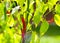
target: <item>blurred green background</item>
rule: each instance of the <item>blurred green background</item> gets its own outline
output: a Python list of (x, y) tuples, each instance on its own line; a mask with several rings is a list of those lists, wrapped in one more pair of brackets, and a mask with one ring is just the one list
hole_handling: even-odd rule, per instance
[(60, 27), (59, 27), (55, 25), (50, 25), (49, 29), (48, 30), (45, 34), (41, 39), (40, 42), (43, 43), (60, 43)]

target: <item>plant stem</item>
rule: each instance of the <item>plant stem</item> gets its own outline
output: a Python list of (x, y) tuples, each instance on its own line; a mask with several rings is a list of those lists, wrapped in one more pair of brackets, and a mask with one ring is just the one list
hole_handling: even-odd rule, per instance
[(34, 14), (36, 10), (36, 0), (34, 0), (33, 6), (34, 12), (33, 10), (32, 16), (30, 20), (30, 24), (32, 24), (33, 21), (32, 20), (34, 16)]
[(4, 19), (6, 22), (6, 3), (4, 3)]
[(29, 12), (29, 6), (30, 0), (27, 0), (27, 11), (26, 22), (26, 26), (28, 24), (28, 20)]

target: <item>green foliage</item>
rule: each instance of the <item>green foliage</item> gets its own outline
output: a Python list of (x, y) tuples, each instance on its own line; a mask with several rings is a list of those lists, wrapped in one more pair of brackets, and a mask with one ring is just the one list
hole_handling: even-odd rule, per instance
[(40, 13), (37, 11), (36, 15), (34, 17), (34, 23), (38, 24), (40, 21)]
[(40, 36), (44, 35), (47, 30), (48, 30), (49, 26), (48, 22), (45, 20), (44, 20), (41, 25), (40, 30)]
[(55, 12), (60, 15), (60, 4), (57, 4), (55, 8)]
[(48, 3), (47, 3), (49, 7), (50, 12), (51, 11), (53, 7), (56, 3), (58, 0), (48, 0)]
[[(45, 15), (43, 14), (48, 15), (48, 13), (53, 12), (51, 13), (55, 14), (53, 18), (54, 18), (54, 22), (59, 26), (60, 26), (60, 18), (59, 20), (60, 16), (60, 4), (56, 4), (56, 2), (59, 0), (48, 0), (48, 2), (45, 1), (47, 0), (8, 0), (8, 1), (6, 0), (5, 0), (1, 2), (0, 5), (0, 35), (1, 39), (0, 37), (0, 43), (22, 43), (23, 39), (22, 35), (22, 31), (20, 30), (24, 29), (24, 24), (25, 23), (26, 22), (26, 28), (26, 32), (27, 35), (25, 35), (25, 37), (28, 36), (28, 35), (27, 32), (31, 31), (31, 33), (28, 33), (32, 36), (29, 36), (30, 40), (27, 39), (23, 41), (26, 41), (26, 43), (30, 42), (31, 43), (40, 43), (40, 39), (47, 31), (49, 27), (49, 24), (47, 20), (45, 19), (47, 18), (42, 17)], [(12, 5), (11, 1), (16, 1), (17, 3), (20, 7), (19, 11), (18, 9), (14, 14), (11, 14), (11, 10), (15, 8), (12, 8), (13, 4)], [(22, 20), (21, 17), (22, 14), (24, 19), (26, 21), (25, 22)], [(10, 1), (10, 6), (5, 4), (9, 1), (9, 3)], [(7, 9), (6, 6), (9, 7), (7, 11)], [(47, 14), (44, 13), (47, 11)], [(55, 8), (53, 8), (54, 6), (55, 4)], [(49, 11), (46, 10), (49, 9)], [(23, 23), (21, 22), (23, 21), (24, 23)], [(9, 11), (10, 9), (10, 13)]]
[(60, 14), (55, 14), (54, 19), (55, 23), (59, 26), (60, 26)]

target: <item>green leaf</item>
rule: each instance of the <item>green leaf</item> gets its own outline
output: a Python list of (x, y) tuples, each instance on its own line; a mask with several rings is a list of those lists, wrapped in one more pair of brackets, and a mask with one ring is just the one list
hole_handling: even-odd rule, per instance
[(33, 10), (33, 5), (34, 1), (32, 0), (30, 2), (29, 8), (30, 10), (29, 9), (30, 13), (33, 13), (34, 9)]
[(43, 15), (48, 8), (48, 4), (43, 4), (45, 3), (41, 2), (38, 9), (39, 9), (40, 13), (43, 13)]
[(14, 24), (14, 20), (12, 16), (12, 15), (8, 18), (7, 19), (7, 25), (9, 26), (13, 26)]
[(40, 11), (37, 9), (34, 15), (34, 19), (33, 17), (34, 23), (38, 24), (40, 21), (42, 16), (42, 12), (41, 14)]
[(32, 33), (32, 34), (30, 43), (40, 43), (40, 36), (38, 35), (37, 34), (34, 30)]
[(54, 19), (55, 23), (59, 26), (60, 26), (60, 15), (59, 14), (55, 14)]
[(40, 30), (40, 36), (44, 35), (47, 30), (48, 30), (49, 26), (48, 22), (44, 20), (41, 25)]
[(39, 35), (35, 34), (37, 33), (33, 31), (32, 33), (31, 42), (29, 43), (40, 43), (40, 37), (37, 36)]
[(29, 43), (34, 43), (35, 42), (35, 38), (36, 32), (33, 31), (32, 34), (31, 38), (31, 42)]
[(47, 3), (49, 7), (49, 10), (51, 10), (58, 0), (48, 0), (48, 3)]
[(57, 4), (55, 3), (59, 0), (48, 0), (49, 3), (52, 3), (52, 5)]
[(15, 0), (22, 6), (25, 1), (26, 0)]
[(41, 0), (45, 3), (47, 3), (47, 0)]
[(58, 14), (60, 14), (60, 5), (58, 3), (55, 8), (55, 12)]
[(38, 24), (40, 21), (40, 15), (38, 13), (35, 17), (34, 15), (34, 23)]

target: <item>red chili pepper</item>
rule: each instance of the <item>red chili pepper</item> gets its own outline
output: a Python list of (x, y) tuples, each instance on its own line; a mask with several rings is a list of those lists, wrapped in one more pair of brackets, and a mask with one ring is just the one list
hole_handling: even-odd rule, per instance
[(23, 24), (22, 35), (23, 41), (24, 39), (24, 38), (26, 31), (26, 23), (24, 17), (21, 17), (22, 23)]

